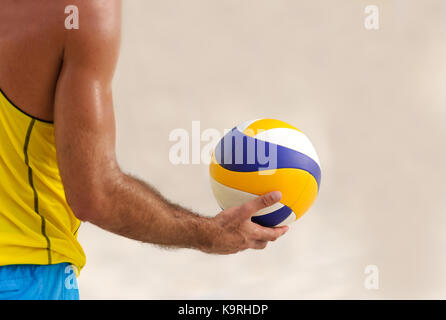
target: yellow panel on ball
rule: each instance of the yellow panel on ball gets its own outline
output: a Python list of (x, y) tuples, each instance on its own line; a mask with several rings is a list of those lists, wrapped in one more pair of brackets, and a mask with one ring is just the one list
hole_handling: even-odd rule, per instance
[(281, 128), (286, 128), (296, 130), (300, 132), (300, 130), (293, 126), (287, 123), (280, 120), (272, 119), (261, 119), (254, 122), (247, 127), (243, 132), (243, 133), (247, 135), (252, 136), (256, 135), (260, 131), (265, 131), (270, 129)]
[(296, 219), (300, 218), (311, 206), (314, 202), (317, 196), (318, 190), (318, 186), (316, 180), (312, 177), (307, 180), (308, 182), (303, 191), (296, 201), (290, 207), (296, 215)]

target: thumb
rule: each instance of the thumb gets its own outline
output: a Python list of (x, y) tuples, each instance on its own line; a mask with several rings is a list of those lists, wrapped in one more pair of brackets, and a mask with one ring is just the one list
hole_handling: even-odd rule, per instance
[(265, 208), (273, 205), (281, 200), (282, 196), (281, 192), (277, 191), (275, 191), (262, 195), (244, 204), (240, 208), (241, 214), (239, 215), (241, 219), (246, 219), (250, 218), (258, 211)]

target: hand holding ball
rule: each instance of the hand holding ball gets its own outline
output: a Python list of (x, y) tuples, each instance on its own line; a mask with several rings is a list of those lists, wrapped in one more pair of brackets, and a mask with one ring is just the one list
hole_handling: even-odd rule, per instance
[(223, 137), (217, 145), (213, 154), (210, 166), (211, 186), (218, 203), (222, 209), (241, 205), (263, 194), (274, 191), (279, 191), (283, 194), (281, 201), (254, 214), (252, 221), (264, 226), (270, 227), (287, 225), (301, 217), (308, 210), (315, 200), (320, 186), (321, 174), (319, 159), (313, 146), (308, 138), (298, 129), (280, 120), (267, 119), (248, 121), (234, 128)]

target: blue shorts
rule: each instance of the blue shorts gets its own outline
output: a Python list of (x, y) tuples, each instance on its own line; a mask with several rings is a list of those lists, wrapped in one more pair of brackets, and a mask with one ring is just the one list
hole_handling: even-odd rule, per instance
[(0, 300), (79, 300), (79, 294), (76, 276), (74, 269), (69, 263), (61, 263), (52, 265), (14, 265), (0, 266)]

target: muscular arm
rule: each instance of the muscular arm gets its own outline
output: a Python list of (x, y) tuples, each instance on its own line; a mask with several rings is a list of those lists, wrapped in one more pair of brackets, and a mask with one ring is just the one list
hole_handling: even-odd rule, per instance
[(228, 209), (214, 218), (202, 217), (168, 201), (149, 185), (123, 173), (120, 169), (115, 156), (115, 127), (111, 84), (119, 53), (120, 31), (120, 2), (113, 0), (92, 1), (79, 1), (82, 24), (80, 30), (66, 32), (65, 48), (63, 65), (57, 84), (54, 115), (56, 143), (60, 172), (65, 189), (67, 200), (78, 218), (120, 235), (145, 242), (171, 246), (195, 248), (206, 252), (223, 253), (232, 253), (248, 248), (262, 248), (266, 246), (267, 241), (274, 240), (285, 232), (287, 228), (264, 228), (251, 222), (250, 217), (256, 211), (280, 200), (280, 194), (274, 193), (261, 197), (240, 207)]

